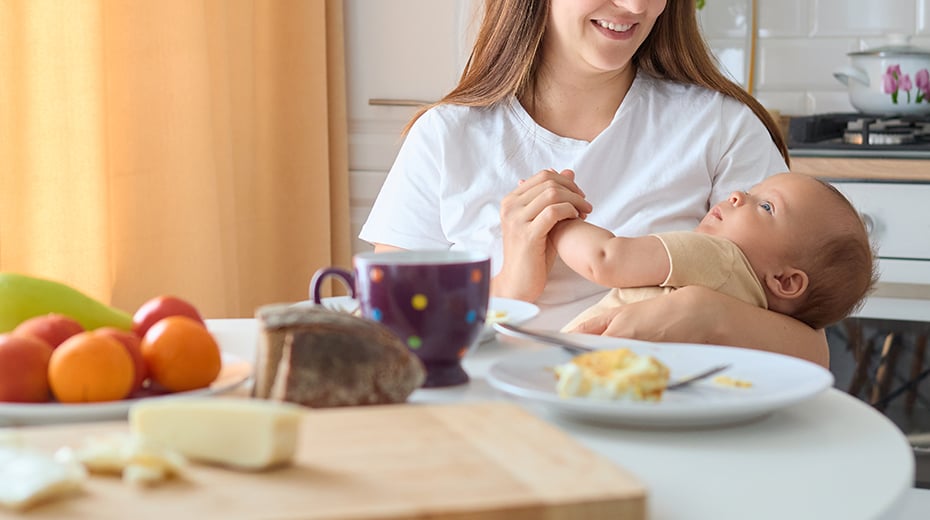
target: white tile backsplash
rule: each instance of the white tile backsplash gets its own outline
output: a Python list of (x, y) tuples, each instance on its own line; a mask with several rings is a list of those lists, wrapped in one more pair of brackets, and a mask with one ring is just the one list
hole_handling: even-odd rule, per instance
[(746, 84), (747, 60), (747, 46), (743, 39), (714, 39), (707, 42), (712, 48), (720, 66), (724, 73), (731, 79), (741, 84), (745, 88)]
[(839, 39), (775, 39), (759, 41), (757, 74), (758, 80), (756, 87), (759, 92), (766, 90), (847, 89), (832, 76), (832, 71), (848, 61), (847, 53), (850, 49), (851, 40)]
[(809, 112), (812, 100), (807, 93), (798, 91), (769, 91), (757, 94), (757, 99), (765, 106), (771, 109), (775, 109), (784, 114), (801, 114)]
[(722, 38), (743, 38), (748, 34), (747, 29), (750, 24), (750, 0), (711, 0), (706, 2), (705, 8), (698, 12), (699, 22), (707, 37)]
[(916, 17), (918, 0), (813, 0), (814, 10), (812, 17), (815, 25), (811, 36), (818, 37), (843, 36), (878, 36), (891, 32), (913, 34), (916, 30)]
[(850, 104), (848, 92), (845, 89), (840, 91), (813, 91), (808, 93), (809, 99), (809, 109), (805, 114), (818, 114), (836, 112), (854, 112), (855, 108)]
[[(884, 36), (892, 32), (912, 35), (911, 44), (930, 49), (930, 0), (756, 0), (757, 39), (753, 93), (767, 108), (789, 115), (805, 115), (818, 113), (855, 111), (849, 102), (846, 87), (833, 77), (833, 71), (850, 62), (847, 53), (884, 44)], [(748, 76), (752, 0), (706, 0), (706, 7), (699, 12), (700, 23), (709, 44), (728, 74), (746, 87)]]
[(922, 35), (930, 36), (930, 3), (925, 2), (918, 2), (917, 27), (917, 34)]
[(780, 37), (803, 38), (809, 35), (813, 25), (811, 21), (812, 5), (810, 0), (759, 0), (757, 17), (758, 33), (760, 37)]

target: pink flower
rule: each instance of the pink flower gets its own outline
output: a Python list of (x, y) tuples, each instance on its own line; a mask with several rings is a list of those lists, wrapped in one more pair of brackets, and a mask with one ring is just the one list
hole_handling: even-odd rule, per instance
[(901, 75), (901, 71), (899, 63), (894, 65), (890, 65), (887, 69), (886, 73), (893, 76), (896, 79), (900, 77)]
[(883, 85), (883, 89), (884, 93), (889, 94), (893, 94), (897, 92), (898, 88), (897, 80), (895, 79), (894, 75), (890, 73), (887, 73), (882, 75)]
[(915, 83), (918, 89), (922, 92), (927, 96), (930, 96), (930, 71), (927, 69), (921, 69), (915, 73)]
[(908, 91), (913, 87), (910, 76), (907, 74), (905, 74), (900, 78), (898, 86), (899, 90)]

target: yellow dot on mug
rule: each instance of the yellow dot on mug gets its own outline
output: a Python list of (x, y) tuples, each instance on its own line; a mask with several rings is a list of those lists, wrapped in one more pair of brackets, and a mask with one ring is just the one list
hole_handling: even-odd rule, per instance
[(420, 337), (416, 336), (410, 336), (407, 340), (407, 344), (409, 348), (416, 350), (422, 346), (422, 341)]
[(411, 305), (414, 309), (418, 310), (422, 310), (426, 308), (428, 304), (428, 298), (423, 294), (415, 294), (411, 300)]
[(471, 275), (471, 281), (474, 283), (478, 283), (482, 280), (483, 276), (482, 270), (478, 269), (473, 269)]
[(378, 283), (382, 281), (384, 277), (384, 273), (382, 269), (377, 267), (373, 267), (370, 271), (369, 275), (371, 282)]

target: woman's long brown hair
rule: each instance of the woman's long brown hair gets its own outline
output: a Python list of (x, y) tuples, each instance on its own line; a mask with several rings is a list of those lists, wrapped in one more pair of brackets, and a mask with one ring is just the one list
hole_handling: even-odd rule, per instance
[[(531, 86), (538, 66), (539, 51), (549, 15), (549, 0), (485, 0), (485, 13), (471, 54), (457, 86), (438, 102), (421, 108), (406, 126), (405, 133), (424, 112), (435, 105), (447, 103), (478, 107), (489, 106), (515, 95), (520, 96)], [(787, 146), (779, 128), (767, 110), (752, 96), (721, 72), (698, 27), (695, 0), (667, 0), (667, 6), (656, 22), (650, 34), (632, 58), (634, 65), (652, 76), (676, 82), (699, 85), (737, 99), (749, 107), (766, 127), (785, 161), (789, 161)]]

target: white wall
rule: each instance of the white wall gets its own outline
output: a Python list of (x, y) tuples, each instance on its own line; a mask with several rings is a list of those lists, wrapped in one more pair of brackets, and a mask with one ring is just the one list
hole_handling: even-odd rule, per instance
[[(930, 49), (930, 0), (757, 0), (757, 41), (756, 70), (753, 93), (767, 108), (778, 110), (787, 115), (806, 115), (818, 113), (855, 111), (848, 101), (846, 88), (831, 75), (835, 69), (850, 62), (847, 53), (881, 45), (885, 34), (900, 33), (912, 35), (911, 44)], [(698, 13), (702, 28), (709, 43), (728, 72), (745, 86), (747, 80), (746, 67), (752, 0), (706, 0), (706, 7)]]

